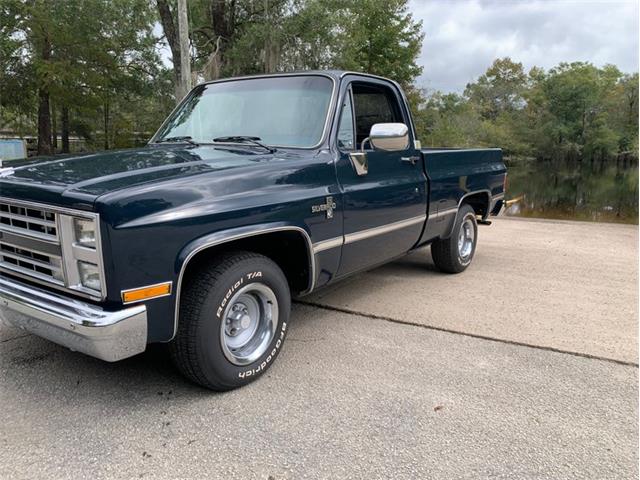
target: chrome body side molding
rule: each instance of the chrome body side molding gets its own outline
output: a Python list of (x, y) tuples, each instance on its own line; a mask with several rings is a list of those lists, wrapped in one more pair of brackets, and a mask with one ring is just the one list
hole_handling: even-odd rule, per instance
[(313, 244), (314, 255), (326, 250), (343, 246), (343, 245), (392, 232), (393, 231), (411, 226), (416, 224), (425, 222), (426, 218), (426, 215), (423, 215), (381, 226), (359, 231), (339, 237), (337, 237), (321, 241)]
[(313, 244), (314, 255), (323, 251), (335, 248), (340, 247), (344, 244), (344, 236), (339, 236), (341, 237), (337, 237), (318, 242)]
[(454, 207), (442, 211), (438, 211), (437, 213), (429, 215), (429, 219), (437, 218), (450, 215), (453, 214), (457, 214), (459, 207)]
[(355, 242), (376, 236), (392, 232), (392, 231), (408, 227), (416, 224), (425, 222), (426, 218), (426, 214), (404, 220), (395, 222), (389, 224), (360, 231), (344, 235), (344, 243), (347, 244)]
[(185, 250), (189, 252), (182, 261), (175, 290), (176, 294), (173, 338), (176, 334), (179, 320), (180, 296), (184, 274), (189, 263), (195, 255), (209, 248), (242, 239), (275, 232), (288, 231), (296, 232), (302, 235), (306, 241), (309, 260), (309, 288), (300, 294), (307, 294), (314, 290), (316, 277), (316, 254), (333, 248), (340, 247), (345, 244), (384, 234), (426, 221), (426, 215), (411, 218), (386, 225), (357, 232), (341, 237), (337, 237), (321, 241), (314, 244), (305, 228), (294, 226), (274, 226), (270, 227), (258, 226), (238, 229), (234, 232), (218, 232), (192, 242), (191, 247), (187, 246)]

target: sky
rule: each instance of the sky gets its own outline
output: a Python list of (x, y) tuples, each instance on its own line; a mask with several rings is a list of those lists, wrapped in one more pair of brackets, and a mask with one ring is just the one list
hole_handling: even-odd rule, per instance
[(624, 72), (637, 72), (639, 49), (639, 0), (586, 1), (552, 0), (525, 1), (473, 0), (410, 0), (409, 9), (416, 20), (422, 20), (425, 37), (418, 64), (423, 67), (423, 72), (416, 82), (419, 87), (461, 93), (467, 83), (474, 80), (485, 71), (495, 58), (509, 56), (513, 60), (522, 63), (527, 72), (533, 65), (548, 69), (562, 62), (587, 61), (599, 66), (609, 63), (615, 64)]

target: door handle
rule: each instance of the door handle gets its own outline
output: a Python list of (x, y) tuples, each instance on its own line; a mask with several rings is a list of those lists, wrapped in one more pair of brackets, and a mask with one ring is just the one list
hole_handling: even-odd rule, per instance
[(412, 156), (408, 157), (401, 157), (401, 161), (404, 162), (410, 163), (410, 164), (414, 165), (419, 161), (420, 157), (416, 156)]

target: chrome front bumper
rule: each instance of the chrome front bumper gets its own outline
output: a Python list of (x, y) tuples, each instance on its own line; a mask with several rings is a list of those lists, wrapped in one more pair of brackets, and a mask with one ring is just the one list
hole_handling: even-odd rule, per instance
[(0, 277), (0, 319), (36, 335), (69, 348), (106, 361), (112, 362), (132, 356), (145, 351), (147, 342), (147, 314), (145, 305), (138, 305), (112, 312), (106, 311), (97, 306), (47, 291), (4, 277)]

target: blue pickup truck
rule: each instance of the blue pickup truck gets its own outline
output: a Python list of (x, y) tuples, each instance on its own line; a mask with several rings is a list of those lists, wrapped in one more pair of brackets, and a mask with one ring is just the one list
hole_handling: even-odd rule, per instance
[(166, 342), (177, 367), (191, 380), (216, 391), (240, 387), (262, 375), (279, 354), (289, 328), (291, 298), (302, 296), (339, 280), (429, 245), (436, 268), (448, 273), (463, 272), (472, 262), (478, 237), (477, 226), (502, 209), (506, 171), (500, 149), (453, 149), (421, 148), (405, 97), (398, 84), (387, 79), (353, 72), (328, 71), (235, 78), (200, 84), (187, 95), (144, 148), (76, 156), (18, 160), (0, 171), (0, 319), (77, 351), (111, 362), (143, 352), (149, 343)]

